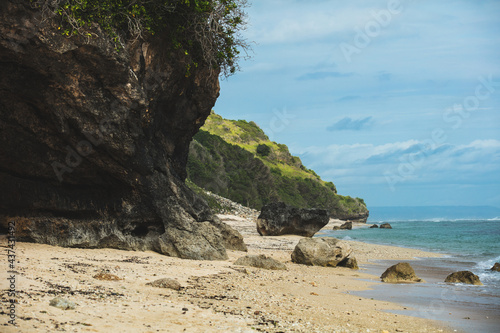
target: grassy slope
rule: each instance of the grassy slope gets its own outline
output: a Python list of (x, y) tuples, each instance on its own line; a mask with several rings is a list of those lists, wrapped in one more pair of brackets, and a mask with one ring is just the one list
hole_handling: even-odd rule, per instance
[[(356, 219), (360, 215), (367, 213), (366, 207), (362, 199), (338, 195), (334, 184), (330, 182), (325, 182), (313, 171), (303, 166), (300, 158), (291, 155), (286, 145), (271, 142), (262, 130), (253, 122), (227, 120), (212, 112), (201, 131), (195, 137), (191, 147), (190, 157), (188, 163), (188, 175), (191, 183), (253, 208), (260, 209), (264, 204), (279, 200), (300, 207), (319, 207), (328, 209), (334, 217), (346, 219)], [(258, 145), (267, 145), (270, 149), (269, 156), (263, 156), (256, 153)]]

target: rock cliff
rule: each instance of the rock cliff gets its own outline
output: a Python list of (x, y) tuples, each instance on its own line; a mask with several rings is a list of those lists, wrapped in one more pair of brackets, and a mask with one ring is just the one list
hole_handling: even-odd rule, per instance
[(58, 32), (55, 18), (41, 16), (41, 12), (30, 7), (29, 1), (3, 0), (0, 4), (0, 186), (0, 213), (3, 229), (9, 221), (16, 221), (16, 239), (70, 247), (105, 247), (134, 250), (151, 250), (173, 256), (197, 259), (223, 259), (227, 257), (225, 247), (244, 250), (242, 239), (238, 233), (222, 223), (213, 215), (206, 203), (185, 186), (186, 166), (190, 141), (209, 114), (219, 94), (218, 71), (207, 65), (194, 68), (186, 76), (186, 65), (190, 60), (186, 54), (171, 47), (164, 33), (127, 43), (119, 52), (96, 24), (92, 28), (92, 39), (81, 36), (66, 38)]

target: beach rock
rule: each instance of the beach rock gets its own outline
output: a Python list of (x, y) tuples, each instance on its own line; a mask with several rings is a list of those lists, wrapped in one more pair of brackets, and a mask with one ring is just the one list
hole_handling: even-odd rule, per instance
[(340, 229), (343, 230), (352, 230), (352, 222), (348, 221), (349, 222), (346, 222), (340, 226)]
[(149, 283), (146, 283), (146, 285), (159, 288), (165, 288), (174, 290), (178, 291), (182, 288), (181, 284), (177, 281), (173, 279), (167, 278), (162, 278)]
[(451, 283), (462, 283), (476, 285), (483, 285), (480, 280), (478, 276), (473, 273), (469, 271), (460, 271), (451, 274), (447, 276), (444, 282)]
[(339, 262), (337, 266), (349, 268), (357, 270), (358, 269), (359, 269), (356, 258), (352, 256), (350, 256)]
[(257, 220), (257, 230), (260, 235), (265, 236), (275, 236), (291, 234), (307, 237), (311, 237), (329, 222), (329, 218), (328, 211), (323, 209), (302, 209), (293, 207), (281, 202), (276, 202), (264, 206)]
[[(233, 249), (245, 249), (241, 237), (215, 219), (206, 202), (186, 186), (186, 166), (190, 142), (210, 113), (219, 94), (219, 70), (201, 61), (190, 69), (190, 75), (186, 75), (186, 64), (191, 64), (196, 60), (179, 48), (174, 47), (169, 35), (160, 33), (130, 42), (125, 41), (119, 52), (107, 33), (92, 24), (92, 37), (64, 37), (57, 29), (61, 18), (57, 15), (42, 17), (41, 10), (35, 9), (29, 1), (1, 0), (0, 5), (0, 139), (0, 231), (6, 228), (1, 221), (16, 223), (16, 240), (68, 247), (91, 248), (113, 248), (127, 250), (154, 251), (167, 255), (190, 259), (224, 260), (228, 258), (225, 245)], [(192, 26), (185, 22), (176, 22), (174, 29), (179, 25)], [(186, 31), (184, 36), (192, 36), (193, 32)]]
[(247, 266), (259, 268), (273, 270), (287, 270), (286, 265), (270, 257), (263, 255), (249, 255), (240, 258), (235, 261), (234, 264), (235, 265)]
[(500, 272), (500, 263), (495, 263), (494, 266), (489, 270)]
[(76, 308), (76, 304), (75, 303), (63, 298), (57, 297), (50, 301), (49, 305), (63, 310), (72, 310)]
[(300, 264), (315, 266), (324, 266), (335, 267), (349, 256), (352, 251), (348, 244), (335, 238), (304, 238), (299, 241), (291, 255), (292, 262)]
[(340, 227), (338, 226), (333, 226), (332, 230), (340, 230)]
[(380, 227), (376, 224), (372, 224), (374, 225), (370, 226), (370, 228), (378, 228)]
[(388, 223), (384, 223), (382, 224), (381, 224), (379, 228), (384, 229), (392, 229), (392, 226)]
[(392, 266), (387, 269), (381, 276), (382, 282), (391, 283), (407, 283), (420, 282), (424, 282), (423, 280), (417, 277), (413, 269), (410, 264), (406, 263), (399, 263)]
[(114, 281), (123, 280), (117, 276), (113, 274), (102, 272), (93, 276), (93, 278), (98, 279), (96, 280), (110, 281)]

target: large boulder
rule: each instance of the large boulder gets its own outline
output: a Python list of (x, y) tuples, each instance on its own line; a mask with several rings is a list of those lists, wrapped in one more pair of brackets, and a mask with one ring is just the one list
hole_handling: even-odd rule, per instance
[(451, 274), (447, 276), (444, 282), (451, 283), (462, 283), (476, 285), (483, 285), (478, 276), (473, 273), (469, 271), (460, 271)]
[(381, 276), (382, 282), (391, 283), (404, 283), (425, 282), (418, 277), (415, 273), (414, 269), (412, 268), (410, 264), (406, 263), (399, 263), (392, 266), (387, 269)]
[(273, 270), (287, 270), (285, 264), (265, 255), (250, 255), (239, 258), (234, 263), (234, 265), (248, 266), (259, 268)]
[(194, 259), (227, 259), (226, 248), (245, 249), (241, 236), (217, 220), (206, 203), (185, 185), (187, 159), (190, 142), (209, 114), (219, 94), (218, 70), (202, 61), (187, 74), (185, 68), (195, 60), (188, 53), (174, 47), (168, 33), (160, 33), (124, 43), (122, 51), (118, 50), (110, 38), (96, 23), (89, 28), (90, 38), (77, 35), (70, 38), (63, 36), (57, 28), (61, 19), (58, 15), (44, 17), (43, 12), (25, 0), (1, 0), (0, 5), (0, 152), (0, 232), (15, 223), (17, 240), (71, 247), (95, 248), (104, 247), (131, 250), (150, 250), (173, 256)]
[(329, 222), (329, 215), (327, 210), (321, 209), (302, 209), (293, 207), (281, 202), (275, 202), (267, 205), (263, 207), (257, 221), (257, 230), (260, 235), (265, 236), (276, 236), (288, 234), (292, 234), (307, 237), (311, 237)]
[(489, 270), (494, 271), (500, 272), (500, 263), (496, 262), (498, 263), (495, 263), (491, 269)]
[(340, 226), (341, 231), (342, 230), (352, 230), (352, 222), (349, 221), (344, 223)]
[(380, 227), (376, 224), (374, 224), (369, 227), (371, 228), (378, 228)]
[(382, 224), (381, 224), (379, 228), (382, 229), (392, 229), (392, 226), (388, 223), (384, 223)]
[(353, 252), (348, 244), (335, 238), (326, 238), (304, 238), (299, 241), (291, 255), (292, 262), (299, 264), (314, 266), (323, 266), (336, 267), (347, 258)]

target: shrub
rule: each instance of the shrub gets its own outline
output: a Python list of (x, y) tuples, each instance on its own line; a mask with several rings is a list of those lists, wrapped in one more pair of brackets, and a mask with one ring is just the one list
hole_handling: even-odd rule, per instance
[(260, 156), (265, 157), (269, 156), (270, 152), (271, 152), (271, 148), (267, 145), (263, 144), (259, 144), (256, 149), (256, 153)]

